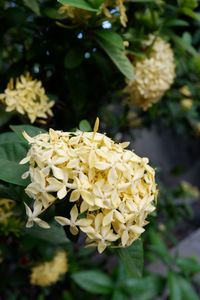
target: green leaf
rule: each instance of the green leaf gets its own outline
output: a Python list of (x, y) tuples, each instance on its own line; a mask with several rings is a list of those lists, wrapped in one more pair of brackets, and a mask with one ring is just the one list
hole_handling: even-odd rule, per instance
[(105, 0), (88, 0), (88, 1), (91, 5), (93, 7), (97, 9), (103, 4)]
[(1, 133), (0, 136), (0, 146), (1, 144), (10, 143), (23, 143), (21, 139), (20, 139), (16, 133), (12, 132), (3, 132), (5, 133)]
[(57, 245), (61, 244), (65, 244), (69, 242), (64, 231), (63, 227), (60, 226), (55, 223), (50, 224), (51, 227), (48, 229), (41, 229), (40, 227), (36, 226), (34, 226), (30, 228), (26, 228), (23, 232), (27, 235), (29, 235), (38, 239), (46, 241), (49, 243)]
[(157, 276), (148, 276), (146, 277), (137, 279), (135, 278), (130, 278), (126, 280), (123, 286), (126, 292), (130, 293), (130, 295), (134, 295), (135, 299), (140, 300), (149, 300), (156, 299), (156, 298), (159, 294), (159, 293), (163, 291), (163, 280)]
[(126, 248), (124, 248), (118, 249), (118, 253), (127, 272), (131, 277), (140, 277), (142, 276), (143, 266), (143, 247), (142, 240), (140, 239), (138, 239), (130, 246)]
[(130, 299), (126, 294), (128, 293), (123, 293), (125, 292), (121, 291), (121, 289), (114, 289), (114, 293), (112, 294), (112, 298), (110, 299), (115, 300), (128, 300)]
[(71, 48), (66, 55), (64, 60), (64, 64), (66, 68), (71, 69), (75, 68), (81, 64), (84, 58), (83, 53), (79, 50), (76, 48)]
[(113, 283), (109, 276), (99, 271), (92, 270), (90, 271), (83, 271), (75, 273), (72, 276), (72, 278), (76, 283), (78, 285), (83, 289), (91, 293), (100, 294), (109, 294), (112, 292), (113, 288)]
[(37, 135), (41, 133), (45, 133), (46, 131), (40, 128), (30, 125), (11, 125), (10, 127), (12, 131), (13, 131), (18, 135), (20, 139), (24, 142), (26, 141), (22, 134), (23, 131), (24, 133), (24, 131), (29, 135), (32, 137)]
[(181, 12), (188, 16), (197, 21), (200, 21), (200, 14), (196, 12), (195, 12), (191, 9), (187, 7), (184, 7), (180, 9)]
[(0, 142), (0, 158), (2, 159), (6, 159), (10, 161), (17, 162), (21, 161), (26, 155), (28, 149), (27, 149), (26, 145), (22, 143), (8, 142), (2, 143), (4, 142)]
[(133, 80), (134, 78), (134, 70), (133, 66), (127, 57), (125, 53), (125, 49), (123, 43), (123, 41), (120, 35), (112, 31), (106, 30), (99, 30), (95, 32), (96, 38), (96, 40), (98, 43), (108, 55), (117, 67), (129, 80)]
[(98, 12), (98, 9), (95, 8), (85, 0), (58, 0), (58, 2), (64, 5), (65, 4), (71, 5), (71, 6), (79, 8), (90, 11), (97, 12)]
[(79, 128), (81, 131), (85, 131), (88, 132), (92, 131), (92, 129), (90, 123), (86, 120), (82, 120), (79, 124)]
[(4, 108), (0, 107), (0, 127), (1, 127), (7, 123), (8, 123), (8, 121), (12, 118), (13, 114), (12, 112), (6, 112)]
[(151, 249), (155, 254), (157, 256), (163, 261), (166, 263), (170, 263), (172, 259), (169, 251), (161, 237), (160, 234), (153, 230), (150, 230), (149, 233), (150, 240), (152, 244), (151, 247)]
[[(189, 281), (182, 277), (179, 277), (179, 282), (182, 294), (182, 300), (186, 299), (189, 300), (199, 300), (199, 297), (196, 292), (192, 285)], [(178, 300), (177, 298), (176, 300)]]
[(23, 186), (27, 185), (28, 181), (26, 180), (21, 179), (22, 174), (27, 170), (27, 166), (25, 166), (19, 165), (19, 161), (23, 159), (26, 155), (28, 148), (20, 139), (15, 133), (9, 132), (7, 133), (0, 134), (0, 179), (6, 182), (7, 182)]
[(182, 271), (186, 273), (190, 273), (194, 274), (195, 273), (200, 272), (200, 265), (197, 259), (192, 257), (190, 258), (191, 257), (187, 257), (185, 258), (181, 257), (176, 260), (177, 267), (178, 265), (179, 269), (180, 267)]
[(184, 26), (182, 27), (186, 26), (189, 26), (189, 23), (187, 21), (180, 19), (166, 19), (165, 24), (165, 26), (169, 27), (178, 26)]
[(28, 167), (24, 165), (20, 165), (16, 162), (11, 161), (4, 159), (0, 159), (0, 180), (2, 180), (6, 182), (22, 186), (27, 186), (28, 184), (28, 180), (23, 180), (21, 177), (23, 173), (27, 171)]
[(37, 0), (23, 0), (24, 4), (34, 12), (35, 14), (40, 15), (40, 9), (39, 4)]
[(41, 12), (42, 14), (52, 19), (63, 19), (63, 16), (62, 15), (58, 13), (58, 9), (53, 8), (49, 7), (44, 7)]
[(22, 160), (25, 157), (28, 150), (28, 148), (26, 144), (22, 142), (18, 136), (14, 133), (10, 132), (8, 132), (0, 134), (0, 157), (1, 159), (5, 159), (11, 161), (18, 162)]
[(175, 274), (177, 273), (171, 272), (169, 272), (168, 275), (167, 281), (170, 293), (170, 295), (169, 300), (182, 300), (181, 293), (181, 288), (179, 282), (179, 276)]
[(187, 7), (191, 9), (195, 9), (198, 5), (198, 0), (178, 0), (179, 7), (180, 6)]
[(175, 43), (176, 43), (177, 47), (181, 48), (182, 50), (189, 51), (187, 52), (193, 55), (196, 55), (197, 53), (196, 49), (190, 44), (189, 44), (187, 39), (187, 42), (184, 38), (184, 35), (181, 39), (178, 35), (172, 34), (171, 36)]

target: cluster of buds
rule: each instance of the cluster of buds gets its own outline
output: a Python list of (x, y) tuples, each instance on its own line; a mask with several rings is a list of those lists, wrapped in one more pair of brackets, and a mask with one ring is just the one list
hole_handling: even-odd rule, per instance
[(27, 72), (26, 76), (22, 75), (15, 80), (11, 79), (8, 84), (6, 89), (5, 89), (4, 93), (0, 94), (0, 99), (6, 107), (6, 111), (9, 112), (15, 111), (19, 113), (28, 117), (31, 123), (34, 123), (37, 118), (46, 119), (53, 114), (51, 109), (54, 104), (54, 101), (50, 101), (46, 94), (41, 81), (35, 80)]
[(125, 149), (129, 143), (126, 142), (117, 144), (111, 139), (105, 135), (97, 132), (99, 122), (97, 118), (93, 132), (83, 132), (79, 130), (75, 132), (69, 132), (55, 131), (51, 128), (48, 133), (44, 133), (31, 137), (24, 133), (24, 136), (28, 141), (31, 146), (26, 156), (20, 163), (29, 163), (29, 170), (22, 176), (26, 178), (30, 175), (31, 183), (26, 187), (26, 192), (34, 201), (33, 211), (26, 205), (27, 214), (29, 218), (26, 226), (31, 227), (35, 221), (41, 227), (48, 228), (48, 224), (38, 217), (44, 211), (58, 199), (65, 199), (71, 204), (70, 217), (55, 216), (57, 222), (64, 226), (70, 226), (71, 233), (75, 235), (82, 231), (87, 235), (86, 244), (97, 247), (100, 254), (109, 245), (124, 247), (131, 245), (141, 234), (144, 230), (144, 226), (148, 223), (146, 220), (147, 215), (154, 211), (157, 192), (155, 181), (155, 172), (153, 168), (149, 166), (147, 158), (141, 158), (132, 151)]
[(145, 110), (149, 108), (153, 104), (159, 101), (170, 87), (174, 80), (175, 76), (175, 69), (174, 56), (170, 44), (166, 42), (162, 38), (150, 35), (147, 41), (143, 42), (144, 49), (150, 51), (149, 55), (146, 58), (132, 62), (135, 69), (135, 79), (127, 84), (125, 91), (128, 95), (130, 103), (142, 108)]

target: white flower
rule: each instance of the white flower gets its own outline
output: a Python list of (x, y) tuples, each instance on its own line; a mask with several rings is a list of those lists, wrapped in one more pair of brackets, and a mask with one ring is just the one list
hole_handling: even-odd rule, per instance
[(38, 226), (39, 226), (46, 229), (50, 228), (49, 224), (48, 223), (44, 221), (39, 218), (38, 217), (42, 210), (42, 204), (38, 202), (35, 202), (34, 205), (34, 210), (32, 211), (26, 203), (24, 203), (25, 205), (26, 213), (28, 217), (28, 221), (27, 222), (26, 227), (32, 227), (35, 222)]

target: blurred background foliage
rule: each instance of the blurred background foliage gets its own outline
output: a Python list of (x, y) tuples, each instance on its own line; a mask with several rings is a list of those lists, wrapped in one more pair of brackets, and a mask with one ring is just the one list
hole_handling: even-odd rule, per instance
[[(198, 0), (179, 0), (175, 1), (153, 0), (131, 0), (124, 3), (128, 20), (126, 27), (121, 24), (116, 3), (110, 8), (111, 18), (98, 10), (104, 2), (100, 0), (88, 1), (18, 0), (8, 1), (0, 0), (0, 94), (4, 91), (10, 78), (15, 78), (27, 72), (42, 82), (49, 97), (55, 101), (54, 117), (47, 120), (46, 124), (36, 121), (35, 126), (40, 127), (39, 131), (34, 127), (13, 127), (13, 132), (6, 135), (6, 143), (4, 134), (10, 130), (9, 125), (27, 124), (27, 120), (14, 112), (6, 112), (4, 105), (0, 106), (0, 163), (1, 167), (0, 176), (0, 298), (2, 300), (85, 299), (103, 299), (124, 300), (128, 299), (147, 300), (161, 299), (182, 300), (199, 300), (200, 291), (198, 274), (200, 270), (200, 265), (196, 258), (184, 258), (168, 250), (200, 226), (199, 218), (196, 214), (199, 210), (199, 189), (186, 182), (181, 182), (170, 188), (160, 180), (159, 187), (160, 192), (157, 211), (151, 218), (151, 224), (144, 234), (144, 258), (145, 264), (142, 277), (127, 271), (122, 263), (117, 259), (116, 250), (112, 249), (106, 254), (99, 256), (93, 249), (83, 248), (83, 242), (81, 238), (74, 244), (67, 240), (63, 230), (54, 224), (45, 232), (35, 227), (31, 229), (24, 229), (26, 220), (23, 202), (29, 200), (25, 193), (19, 176), (22, 172), (16, 164), (25, 154), (27, 147), (16, 134), (26, 128), (34, 133), (50, 128), (69, 130), (78, 127), (83, 130), (90, 130), (98, 114), (102, 122), (101, 129), (109, 133), (116, 139), (134, 138), (137, 131), (156, 126), (164, 135), (166, 130), (172, 130), (175, 136), (187, 137), (187, 144), (196, 140), (199, 146), (200, 124), (200, 9)], [(147, 54), (142, 52), (142, 42), (152, 33), (170, 43), (175, 55), (176, 71), (176, 79), (171, 87), (161, 100), (146, 111), (128, 104), (124, 90), (127, 80), (133, 80), (134, 70), (129, 58), (143, 59)], [(59, 249), (66, 251), (68, 259), (68, 271), (57, 284), (43, 288), (30, 285), (30, 274), (32, 266), (42, 261), (50, 261)], [(83, 9), (77, 18), (70, 18), (58, 12), (62, 4), (71, 4)], [(158, 259), (165, 265), (165, 273), (155, 274), (149, 266)], [(143, 258), (142, 247), (139, 240), (136, 253), (131, 253), (131, 258), (135, 264)], [(175, 175), (180, 174), (182, 167), (175, 165), (171, 172)], [(3, 199), (12, 199), (10, 206), (5, 207)], [(4, 164), (4, 160), (12, 162), (9, 166)], [(10, 178), (6, 184), (6, 176)]]

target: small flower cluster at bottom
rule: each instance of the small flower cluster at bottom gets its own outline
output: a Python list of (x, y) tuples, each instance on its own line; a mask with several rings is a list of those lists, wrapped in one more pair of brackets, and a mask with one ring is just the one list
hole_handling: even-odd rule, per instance
[(58, 251), (54, 257), (52, 261), (44, 262), (32, 268), (31, 272), (30, 281), (32, 285), (37, 285), (43, 287), (51, 285), (57, 282), (60, 278), (63, 275), (67, 272), (68, 268), (67, 257), (65, 252), (63, 251)]
[(26, 205), (27, 214), (29, 218), (26, 226), (31, 227), (35, 221), (40, 227), (49, 228), (48, 224), (39, 218), (39, 215), (57, 200), (65, 198), (67, 202), (71, 203), (70, 217), (56, 216), (55, 218), (57, 222), (64, 226), (70, 226), (71, 233), (75, 235), (79, 233), (79, 230), (86, 233), (87, 237), (86, 241), (89, 246), (97, 246), (99, 253), (103, 252), (108, 245), (124, 247), (131, 245), (141, 234), (144, 230), (143, 226), (147, 225), (146, 216), (155, 209), (154, 203), (157, 193), (155, 181), (155, 172), (153, 168), (149, 166), (147, 158), (141, 158), (131, 151), (124, 148), (130, 143), (124, 143), (118, 144), (104, 134), (98, 133), (98, 121), (97, 119), (93, 132), (83, 132), (78, 130), (75, 132), (63, 132), (50, 129), (48, 133), (43, 133), (33, 137), (23, 134), (31, 146), (26, 156), (20, 163), (25, 163), (29, 162), (29, 171), (25, 173), (23, 177), (26, 178), (30, 176), (31, 182), (26, 188), (26, 192), (34, 201), (33, 211)]

